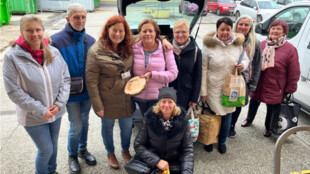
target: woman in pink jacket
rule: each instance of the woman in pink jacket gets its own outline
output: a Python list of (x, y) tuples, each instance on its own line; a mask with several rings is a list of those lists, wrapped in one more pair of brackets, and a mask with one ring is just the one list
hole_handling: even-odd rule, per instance
[(147, 110), (151, 106), (156, 103), (158, 96), (159, 92), (159, 88), (163, 87), (166, 84), (175, 80), (178, 74), (178, 70), (175, 61), (174, 56), (172, 51), (167, 52), (163, 51), (162, 43), (160, 39), (160, 31), (159, 27), (155, 21), (151, 19), (146, 19), (139, 23), (138, 29), (139, 35), (141, 40), (134, 45), (134, 55), (133, 72), (134, 76), (138, 76), (143, 77), (147, 79), (147, 86), (145, 90), (140, 94), (134, 97), (135, 102), (137, 102), (143, 115)]

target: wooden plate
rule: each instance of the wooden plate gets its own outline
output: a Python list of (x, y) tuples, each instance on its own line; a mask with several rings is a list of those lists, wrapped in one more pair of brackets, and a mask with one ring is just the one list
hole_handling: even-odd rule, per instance
[(137, 76), (133, 78), (128, 81), (125, 86), (124, 91), (125, 94), (132, 95), (132, 96), (140, 94), (145, 88), (147, 83), (146, 79), (145, 78), (141, 78)]

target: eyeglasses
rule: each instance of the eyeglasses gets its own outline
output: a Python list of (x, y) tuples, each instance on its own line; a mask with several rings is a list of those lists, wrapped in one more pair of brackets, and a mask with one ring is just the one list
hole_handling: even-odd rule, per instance
[(182, 34), (183, 35), (187, 33), (186, 31), (177, 31), (173, 33), (178, 34)]

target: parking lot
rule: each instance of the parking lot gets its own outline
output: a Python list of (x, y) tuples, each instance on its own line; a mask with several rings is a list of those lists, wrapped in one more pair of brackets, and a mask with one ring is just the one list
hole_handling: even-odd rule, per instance
[[(213, 152), (209, 153), (203, 150), (203, 145), (197, 142), (194, 144), (195, 162), (195, 174), (266, 174), (273, 173), (274, 156), (274, 146), (277, 140), (276, 135), (269, 138), (263, 137), (264, 127), (264, 120), (266, 112), (266, 107), (262, 104), (257, 114), (256, 119), (252, 125), (246, 128), (240, 127), (241, 122), (246, 118), (248, 107), (244, 107), (236, 125), (237, 137), (227, 139), (227, 154), (221, 155), (215, 147)], [(34, 173), (34, 163), (37, 151), (35, 146), (26, 132), (23, 127), (17, 124), (15, 112), (15, 106), (7, 96), (4, 88), (2, 72), (3, 57), (9, 48), (7, 43), (9, 40), (16, 39), (19, 34), (19, 20), (21, 16), (13, 15), (10, 25), (4, 26), (1, 29), (0, 78), (0, 148), (1, 157), (0, 162), (0, 174)], [(310, 170), (310, 132), (299, 132), (290, 136), (282, 148), (281, 169), (281, 173), (289, 173), (295, 171)], [(97, 159), (97, 166), (88, 166), (80, 159), (82, 173), (89, 174), (99, 173), (108, 174), (114, 174), (125, 173), (123, 166), (118, 170), (111, 169), (108, 165), (106, 151), (103, 144), (101, 136), (101, 120), (91, 111), (89, 124), (88, 149)], [(109, 17), (118, 14), (116, 4), (112, 3), (101, 4), (94, 12), (88, 13), (87, 19), (86, 30), (92, 36), (97, 39), (103, 25)], [(57, 163), (58, 162), (57, 171), (63, 174), (69, 173), (67, 162), (67, 139), (69, 124), (66, 113), (62, 119), (62, 123), (60, 132)], [(36, 14), (44, 21), (46, 35), (52, 35), (65, 27), (65, 13), (44, 12)], [(203, 17), (197, 38), (198, 45), (202, 46), (202, 40), (205, 34), (215, 30), (215, 22), (220, 17), (210, 12), (207, 16)], [(120, 166), (124, 165), (121, 155), (119, 132), (118, 124), (116, 124), (114, 131), (115, 137), (116, 155), (120, 162)], [(300, 111), (298, 125), (310, 125), (310, 115)], [(132, 143), (139, 130), (140, 124), (135, 124), (133, 130)], [(196, 35), (197, 24), (191, 34)], [(132, 146), (129, 151), (134, 155), (134, 150)]]

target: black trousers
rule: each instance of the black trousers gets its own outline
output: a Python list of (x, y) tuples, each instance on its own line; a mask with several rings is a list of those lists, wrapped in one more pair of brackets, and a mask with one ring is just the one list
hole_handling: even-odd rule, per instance
[(139, 107), (143, 117), (144, 117), (149, 108), (156, 104), (157, 100), (147, 100), (143, 101), (135, 99), (134, 98), (135, 103), (136, 101)]
[[(265, 122), (265, 126), (266, 130), (270, 131), (271, 130), (271, 126), (272, 120), (280, 118), (279, 117), (279, 116), (281, 108), (281, 103), (277, 103), (279, 104), (266, 104), (267, 106), (267, 110)], [(251, 98), (250, 103), (247, 118), (247, 119), (251, 124), (254, 121), (258, 108), (260, 104), (260, 102), (252, 99)]]

